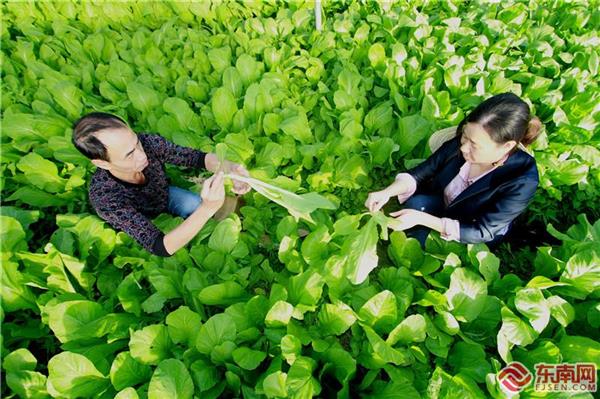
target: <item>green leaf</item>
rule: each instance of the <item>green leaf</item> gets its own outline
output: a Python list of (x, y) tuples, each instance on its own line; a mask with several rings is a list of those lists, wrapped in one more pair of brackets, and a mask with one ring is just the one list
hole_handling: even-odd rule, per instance
[(221, 72), (226, 68), (231, 65), (231, 49), (227, 45), (223, 47), (215, 48), (211, 48), (208, 52), (208, 58), (212, 66), (216, 71)]
[(308, 144), (313, 142), (313, 134), (309, 125), (307, 117), (305, 113), (299, 113), (298, 115), (292, 116), (285, 119), (280, 123), (279, 127), (283, 133), (292, 137), (304, 144)]
[(456, 268), (450, 276), (450, 285), (445, 294), (449, 304), (451, 313), (460, 321), (464, 321), (468, 322), (474, 320), (483, 309), (486, 300), (487, 292), (487, 288), (486, 284), (480, 276), (464, 268)]
[(396, 299), (392, 291), (384, 290), (369, 299), (359, 310), (358, 315), (363, 321), (377, 330), (382, 331), (388, 331), (395, 325), (398, 316), (397, 313)]
[(294, 309), (292, 305), (284, 301), (280, 300), (273, 304), (273, 305), (269, 310), (265, 318), (265, 324), (269, 327), (279, 327), (286, 326), (289, 322), (291, 318)]
[(155, 268), (148, 272), (148, 279), (152, 285), (156, 290), (156, 294), (160, 295), (162, 298), (166, 299), (181, 298), (181, 282), (178, 273), (174, 270)]
[(245, 164), (254, 156), (254, 148), (252, 143), (249, 139), (245, 133), (229, 133), (225, 138), (224, 142), (227, 146), (228, 150), (227, 155), (227, 159), (238, 163)]
[(263, 64), (257, 61), (251, 56), (247, 54), (241, 54), (236, 61), (236, 68), (239, 72), (240, 75), (243, 82), (246, 86), (258, 80), (262, 74), (264, 70)]
[(390, 236), (390, 244), (388, 247), (388, 255), (397, 267), (417, 267), (423, 264), (424, 258), (424, 253), (419, 243), (416, 239), (407, 237), (404, 231), (394, 231)]
[(190, 107), (188, 103), (184, 100), (179, 98), (170, 97), (170, 98), (165, 99), (162, 106), (165, 111), (173, 116), (176, 120), (179, 126), (183, 130), (192, 130), (198, 123), (198, 117)]
[[(385, 127), (389, 125), (393, 122), (393, 110), (392, 101), (385, 101), (374, 106), (366, 115), (364, 119), (364, 125), (368, 133), (378, 132), (382, 132)], [(376, 156), (378, 154), (373, 154)]]
[(299, 357), (290, 368), (287, 374), (286, 384), (288, 393), (292, 398), (308, 398), (318, 396), (321, 391), (321, 387), (319, 383), (312, 375), (312, 374), (316, 367), (316, 362), (312, 359), (305, 357)]
[(574, 159), (570, 159), (556, 164), (555, 168), (549, 171), (552, 180), (555, 185), (573, 185), (582, 182), (586, 177), (589, 171), (589, 166), (580, 162), (580, 161)]
[(436, 367), (429, 381), (427, 392), (428, 397), (437, 398), (469, 398), (471, 399), (487, 397), (473, 380), (467, 376), (462, 374), (459, 374), (452, 376), (444, 371), (440, 367)]
[(162, 360), (170, 357), (171, 341), (169, 336), (167, 327), (161, 324), (154, 324), (145, 327), (132, 333), (129, 343), (129, 347), (131, 355), (134, 359), (144, 364), (156, 365)]
[(134, 273), (129, 273), (118, 286), (116, 294), (124, 310), (140, 317), (141, 311), (141, 304), (145, 298), (145, 294), (135, 276)]
[(479, 271), (484, 277), (488, 286), (498, 279), (500, 278), (499, 268), (500, 264), (499, 258), (489, 251), (485, 245), (471, 245), (468, 246), (468, 254), (471, 261), (479, 270)]
[(391, 363), (400, 366), (406, 366), (412, 363), (413, 359), (409, 352), (402, 349), (398, 349), (392, 348), (392, 346), (384, 341), (374, 330), (367, 326), (362, 326), (373, 349), (373, 353), (375, 358), (385, 363)]
[(517, 291), (515, 298), (515, 305), (519, 312), (528, 318), (534, 330), (540, 333), (542, 332), (549, 322), (550, 318), (550, 307), (540, 289), (536, 288), (524, 288)]
[(310, 269), (305, 272), (297, 275), (290, 278), (288, 288), (289, 296), (288, 300), (295, 305), (305, 305), (311, 307), (315, 306), (321, 298), (325, 282), (322, 276), (313, 270)]
[(26, 284), (26, 280), (23, 274), (18, 271), (19, 264), (8, 260), (7, 254), (3, 254), (1, 259), (2, 265), (1, 283), (0, 287), (1, 291), (2, 309), (6, 312), (13, 312), (18, 310), (31, 309), (37, 311), (36, 297), (31, 290)]
[(199, 352), (204, 354), (208, 354), (217, 346), (222, 344), (226, 341), (234, 341), (237, 333), (235, 322), (229, 315), (222, 313), (213, 316), (207, 320), (205, 324), (201, 327), (196, 340), (196, 347)]
[(318, 209), (337, 209), (336, 205), (324, 197), (316, 193), (310, 193), (299, 195), (294, 193), (256, 179), (239, 176), (225, 175), (228, 177), (248, 184), (257, 192), (287, 209), (289, 213), (297, 219), (302, 218), (314, 224), (310, 214)]
[(0, 218), (0, 248), (3, 253), (8, 252), (23, 250), (27, 249), (27, 244), (25, 241), (26, 236), (22, 226), (19, 221), (11, 217), (2, 215)]
[(48, 304), (43, 310), (48, 316), (48, 323), (58, 340), (63, 343), (73, 340), (91, 338), (95, 337), (96, 331), (89, 331), (88, 325), (102, 318), (106, 313), (99, 303), (85, 300), (76, 300), (57, 303), (53, 305)]
[(560, 363), (562, 359), (559, 348), (552, 341), (545, 339), (540, 339), (535, 344), (535, 348), (533, 345), (526, 349), (518, 348), (513, 349), (514, 359), (523, 363), (529, 370), (535, 370), (535, 363)]
[(147, 114), (151, 112), (156, 108), (160, 106), (161, 102), (158, 93), (152, 88), (137, 82), (129, 82), (127, 85), (127, 94), (134, 108), (143, 113)]
[(190, 399), (194, 396), (194, 385), (190, 373), (182, 362), (176, 359), (166, 359), (159, 363), (152, 376), (148, 389), (148, 399), (163, 399), (167, 398)]
[(79, 89), (69, 81), (65, 80), (66, 81), (60, 81), (53, 85), (51, 92), (54, 100), (66, 113), (69, 118), (73, 120), (81, 116), (83, 108), (82, 99), (82, 91)]
[(381, 398), (390, 399), (421, 399), (422, 397), (412, 384), (406, 381), (400, 382), (390, 381), (383, 384), (378, 384), (372, 394), (366, 395), (361, 395), (362, 398), (369, 399), (377, 399)]
[(280, 371), (276, 371), (266, 376), (262, 384), (265, 394), (268, 398), (287, 397), (287, 391), (286, 387), (287, 383), (287, 374)]
[(356, 321), (356, 317), (353, 310), (346, 304), (338, 301), (333, 304), (327, 303), (322, 306), (318, 315), (320, 330), (323, 334), (329, 334), (340, 335), (347, 331)]
[(399, 145), (396, 144), (393, 139), (388, 137), (384, 137), (372, 142), (369, 146), (369, 150), (373, 158), (373, 164), (376, 165), (381, 166), (387, 163), (391, 165), (392, 163), (392, 154), (399, 150)]
[(13, 201), (17, 200), (37, 208), (57, 207), (67, 205), (69, 202), (69, 198), (60, 194), (51, 194), (36, 188), (27, 186), (18, 189), (9, 196), (5, 201)]
[(533, 288), (546, 289), (559, 286), (567, 286), (570, 284), (558, 282), (553, 281), (548, 278), (544, 276), (536, 276), (530, 280), (527, 284), (526, 288)]
[(67, 215), (57, 215), (57, 224), (76, 235), (78, 238), (78, 246), (80, 255), (82, 259), (86, 259), (90, 255), (96, 256), (98, 262), (101, 262), (108, 257), (115, 247), (116, 241), (116, 232), (106, 224), (103, 220), (96, 216), (90, 215), (81, 215), (71, 220)]
[(49, 392), (52, 396), (81, 397), (92, 397), (101, 393), (108, 387), (110, 383), (107, 377), (101, 374), (90, 360), (84, 356), (80, 354), (69, 352), (62, 352), (50, 359), (48, 363), (48, 388)]
[(228, 67), (224, 70), (222, 79), (223, 87), (227, 88), (234, 96), (236, 98), (240, 98), (243, 93), (244, 86), (241, 75), (235, 67)]
[(134, 388), (130, 387), (128, 387), (117, 393), (117, 395), (113, 398), (116, 399), (139, 399), (139, 396), (137, 392)]
[(398, 343), (404, 345), (413, 342), (421, 342), (425, 341), (426, 335), (426, 325), (424, 317), (421, 314), (411, 315), (400, 322), (391, 332), (385, 342), (392, 346)]
[(118, 354), (113, 361), (110, 370), (110, 379), (115, 389), (121, 390), (127, 387), (132, 387), (149, 379), (151, 375), (151, 370), (149, 366), (138, 362), (132, 357), (129, 351), (125, 351)]
[(551, 316), (557, 320), (563, 327), (567, 327), (569, 324), (575, 320), (575, 315), (576, 313), (574, 307), (568, 302), (559, 296), (551, 296), (545, 301), (550, 307), (550, 312)]
[(234, 249), (238, 242), (241, 229), (241, 224), (238, 219), (236, 220), (229, 218), (221, 221), (218, 224), (211, 235), (208, 244), (209, 248), (226, 253), (230, 252)]
[(303, 241), (301, 247), (301, 252), (304, 259), (309, 265), (313, 265), (321, 263), (326, 258), (327, 252), (327, 247), (331, 237), (330, 236), (327, 226), (318, 226), (317, 229), (306, 236)]
[(41, 399), (45, 399), (49, 397), (47, 389), (47, 380), (46, 376), (38, 372), (30, 371), (20, 371), (16, 372), (10, 372), (6, 374), (6, 384), (12, 391), (14, 393), (18, 395), (22, 398)]
[(197, 297), (202, 304), (211, 305), (230, 305), (244, 300), (247, 296), (247, 294), (243, 287), (237, 283), (232, 281), (228, 281), (223, 283), (209, 286), (204, 288), (199, 292)]
[(301, 354), (302, 348), (302, 343), (298, 337), (288, 334), (281, 339), (280, 344), (281, 352), (282, 356), (291, 366)]
[(409, 115), (411, 116), (402, 117), (399, 122), (398, 131), (396, 138), (396, 142), (400, 145), (400, 156), (404, 156), (411, 152), (420, 142), (430, 135), (433, 126), (425, 119), (419, 115)]
[(456, 65), (452, 65), (444, 70), (444, 81), (450, 92), (454, 96), (459, 96), (461, 92), (465, 92), (469, 87), (469, 76), (460, 66)]
[(266, 113), (263, 119), (263, 129), (267, 135), (271, 135), (275, 134), (279, 131), (279, 127), (283, 119), (281, 115), (272, 113)]
[(600, 367), (600, 343), (590, 338), (581, 336), (569, 336), (565, 335), (558, 343), (558, 346), (563, 357), (563, 361), (571, 363), (582, 362), (595, 363), (596, 367)]
[(166, 318), (166, 322), (170, 338), (175, 343), (186, 343), (190, 346), (194, 345), (200, 326), (202, 325), (200, 316), (195, 312), (186, 306), (180, 306), (178, 309), (168, 314)]
[(423, 100), (421, 110), (421, 114), (426, 118), (433, 120), (440, 117), (441, 113), (440, 108), (435, 98), (431, 94), (426, 94)]
[(380, 43), (375, 43), (370, 46), (368, 53), (368, 57), (372, 67), (377, 68), (377, 67), (385, 64), (385, 60), (386, 56), (384, 46)]
[(110, 65), (106, 77), (107, 81), (111, 84), (116, 88), (122, 91), (126, 91), (128, 82), (134, 81), (135, 75), (133, 70), (129, 64), (117, 58), (111, 59)]
[(221, 87), (214, 92), (211, 103), (212, 111), (218, 125), (223, 129), (229, 129), (233, 120), (233, 117), (237, 111), (237, 107), (235, 98), (231, 92), (226, 87)]
[(193, 380), (196, 386), (201, 391), (206, 391), (212, 388), (220, 382), (220, 378), (219, 373), (216, 367), (209, 362), (201, 359), (200, 359), (191, 364), (190, 370)]
[(67, 180), (59, 176), (56, 164), (44, 158), (35, 152), (31, 152), (20, 159), (17, 164), (17, 168), (24, 173), (27, 180), (30, 184), (42, 190), (52, 193), (64, 192)]
[(449, 355), (448, 360), (449, 365), (452, 366), (456, 373), (462, 373), (470, 377), (478, 383), (483, 383), (487, 374), (492, 372), (492, 369), (487, 360), (487, 355), (482, 345), (474, 343), (461, 342), (457, 342), (453, 347)]
[(47, 141), (51, 137), (64, 135), (66, 129), (69, 129), (68, 120), (56, 115), (35, 115), (27, 113), (17, 113), (3, 113), (2, 118), (2, 131), (4, 136), (16, 139), (27, 139)]
[(589, 294), (600, 288), (600, 253), (594, 249), (587, 249), (573, 255), (567, 262), (566, 267), (560, 278), (561, 282), (569, 283), (586, 294)]
[(232, 356), (233, 352), (236, 347), (235, 343), (231, 341), (226, 341), (221, 344), (215, 346), (212, 350), (210, 354), (210, 358), (212, 363), (219, 364), (223, 364), (227, 362), (232, 362)]
[(266, 357), (266, 353), (265, 352), (253, 350), (249, 348), (244, 347), (240, 347), (233, 351), (233, 358), (236, 363), (242, 368), (246, 370), (253, 370), (257, 368), (260, 364)]
[[(434, 320), (434, 324), (443, 331), (449, 335), (453, 335), (457, 334), (460, 330), (460, 326), (457, 320), (452, 314), (448, 312), (443, 311), (436, 314)], [(479, 314), (482, 315), (483, 311)]]
[(526, 346), (537, 340), (538, 335), (529, 324), (526, 323), (517, 316), (509, 309), (504, 305), (501, 310), (502, 320), (502, 325), (499, 331), (499, 334), (503, 334), (508, 340), (511, 343), (522, 346)]
[[(30, 225), (38, 221), (40, 216), (40, 210), (26, 210), (11, 206), (0, 206), (0, 215), (2, 216), (11, 217), (18, 220), (24, 230), (27, 231)], [(2, 236), (2, 241), (4, 241), (7, 237)], [(5, 223), (1, 223), (2, 226)]]
[(7, 372), (29, 371), (33, 371), (37, 364), (37, 359), (33, 356), (29, 350), (25, 348), (21, 348), (14, 351), (4, 357), (2, 364), (2, 368)]
[(377, 266), (378, 262), (377, 248), (376, 247), (379, 240), (377, 229), (377, 224), (376, 220), (372, 218), (353, 237), (345, 241), (341, 251), (342, 256), (344, 256), (346, 260), (345, 268), (347, 277), (352, 284), (361, 284), (366, 280), (370, 272)]

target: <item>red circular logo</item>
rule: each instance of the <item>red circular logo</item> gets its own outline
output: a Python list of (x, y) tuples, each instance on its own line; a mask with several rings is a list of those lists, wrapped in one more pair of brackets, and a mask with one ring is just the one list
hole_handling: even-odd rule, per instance
[(514, 361), (510, 363), (500, 371), (497, 377), (499, 383), (501, 384), (502, 388), (511, 393), (515, 393), (519, 392), (527, 386), (532, 381), (532, 375), (526, 367), (522, 363)]

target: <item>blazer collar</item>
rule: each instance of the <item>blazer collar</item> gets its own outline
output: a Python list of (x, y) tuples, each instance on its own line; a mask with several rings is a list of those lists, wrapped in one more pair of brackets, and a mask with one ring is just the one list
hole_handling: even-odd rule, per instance
[[(509, 176), (514, 175), (514, 171), (523, 168), (527, 161), (528, 156), (520, 150), (509, 156), (505, 163), (472, 184), (456, 197), (448, 206), (448, 208), (452, 207), (461, 202), (497, 186), (498, 182), (504, 180), (503, 178)], [(443, 184), (443, 189), (455, 177), (465, 161), (462, 155), (458, 155), (452, 159), (440, 176)], [(451, 170), (447, 174), (445, 170)], [(448, 174), (451, 177), (448, 179)]]

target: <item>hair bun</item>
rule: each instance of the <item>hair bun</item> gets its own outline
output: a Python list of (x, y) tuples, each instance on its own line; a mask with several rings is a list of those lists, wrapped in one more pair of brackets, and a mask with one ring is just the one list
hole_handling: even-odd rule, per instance
[(541, 120), (537, 117), (533, 117), (529, 122), (527, 130), (524, 136), (521, 140), (521, 143), (526, 146), (528, 146), (534, 142), (538, 137), (541, 132), (542, 124)]

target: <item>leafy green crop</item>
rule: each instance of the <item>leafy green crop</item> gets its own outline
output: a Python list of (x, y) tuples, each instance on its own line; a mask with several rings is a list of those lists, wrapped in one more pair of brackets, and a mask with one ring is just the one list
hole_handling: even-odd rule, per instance
[[(277, 398), (504, 398), (495, 375), (506, 363), (516, 359), (532, 370), (536, 363), (593, 362), (600, 367), (600, 225), (598, 205), (600, 182), (598, 7), (593, 0), (538, 2), (387, 1), (383, 2), (323, 1), (323, 31), (315, 31), (313, 1), (265, 2), (2, 2), (2, 91), (1, 186), (3, 201), (0, 211), (3, 397), (176, 398), (258, 397)], [(532, 149), (540, 171), (540, 187), (527, 217), (543, 227), (527, 258), (515, 254), (516, 266), (483, 245), (463, 245), (431, 235), (424, 250), (402, 232), (387, 233), (391, 221), (382, 213), (364, 214), (365, 194), (386, 185), (395, 174), (431, 155), (426, 140), (438, 129), (456, 125), (484, 98), (507, 90), (524, 97), (546, 128)], [(85, 189), (94, 167), (70, 144), (71, 123), (92, 110), (112, 112), (128, 120), (136, 131), (156, 132), (178, 144), (217, 153), (218, 157), (245, 164), (254, 178), (243, 179), (254, 187), (238, 214), (219, 222), (212, 219), (190, 244), (170, 258), (152, 257), (123, 232), (116, 232), (92, 214)], [(162, 214), (153, 221), (166, 232), (181, 220)], [(191, 186), (179, 170), (166, 169), (177, 185)], [(527, 388), (520, 397), (551, 397)]]

